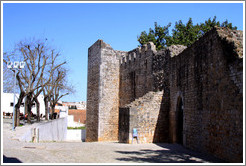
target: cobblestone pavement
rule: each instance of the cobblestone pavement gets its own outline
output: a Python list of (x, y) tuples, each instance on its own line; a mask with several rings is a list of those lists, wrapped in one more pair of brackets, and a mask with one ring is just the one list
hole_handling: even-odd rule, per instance
[(12, 162), (33, 163), (43, 163), (41, 164), (50, 163), (96, 163), (94, 164), (103, 163), (182, 163), (186, 163), (223, 162), (210, 156), (203, 155), (184, 148), (183, 146), (176, 144), (125, 144), (113, 142), (95, 142), (91, 143), (87, 142), (44, 142), (40, 143), (22, 142), (15, 139), (17, 135), (24, 132), (26, 127), (18, 127), (15, 132), (11, 130), (11, 124), (5, 122), (3, 125), (3, 155), (4, 163), (8, 162)]

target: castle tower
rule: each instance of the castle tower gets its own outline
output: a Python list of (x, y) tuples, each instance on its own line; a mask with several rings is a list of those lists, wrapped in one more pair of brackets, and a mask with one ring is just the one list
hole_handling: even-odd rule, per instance
[(88, 84), (87, 91), (87, 120), (86, 124), (87, 130), (86, 137), (86, 141), (90, 142), (95, 141), (118, 141), (118, 136), (119, 102), (119, 61), (118, 57), (120, 52), (113, 50), (110, 45), (106, 44), (102, 40), (98, 40), (89, 48), (88, 53)]

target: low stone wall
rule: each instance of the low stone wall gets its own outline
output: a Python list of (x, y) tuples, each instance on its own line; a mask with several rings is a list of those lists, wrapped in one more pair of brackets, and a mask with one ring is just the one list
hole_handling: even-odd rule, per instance
[(69, 141), (80, 141), (85, 142), (86, 134), (86, 130), (84, 129), (68, 129), (67, 131), (67, 135), (66, 140)]
[(40, 123), (36, 123), (32, 125), (28, 126), (25, 126), (25, 128), (21, 129), (26, 131), (19, 137), (20, 142), (21, 141), (30, 142), (51, 141), (65, 141), (67, 136), (67, 117), (63, 117), (65, 118), (53, 119), (55, 120)]
[[(28, 129), (24, 129), (26, 130), (24, 133), (24, 135), (22, 131), (21, 131), (19, 135), (18, 133), (14, 139), (16, 139), (20, 141), (27, 142), (31, 142), (32, 140), (32, 132), (33, 128), (30, 126), (26, 126), (28, 127), (24, 126)], [(21, 128), (18, 132), (21, 130), (23, 130)]]
[(56, 119), (45, 123), (43, 123), (36, 127), (39, 131), (38, 136), (38, 140), (41, 141), (64, 141), (66, 140), (67, 132), (67, 117), (63, 118)]

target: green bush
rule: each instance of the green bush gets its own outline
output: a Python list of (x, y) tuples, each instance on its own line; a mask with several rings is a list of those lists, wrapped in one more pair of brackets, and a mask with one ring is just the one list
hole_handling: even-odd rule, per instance
[(82, 127), (67, 127), (67, 129), (86, 129), (86, 127), (84, 126), (80, 126)]

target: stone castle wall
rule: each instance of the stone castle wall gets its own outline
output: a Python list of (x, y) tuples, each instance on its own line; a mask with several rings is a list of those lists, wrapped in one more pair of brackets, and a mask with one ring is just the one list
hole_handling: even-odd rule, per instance
[[(187, 147), (199, 151), (212, 154), (227, 161), (236, 162), (242, 162), (243, 142), (243, 67), (243, 61), (237, 53), (233, 51), (229, 43), (220, 37), (222, 32), (216, 29), (213, 29), (190, 47), (185, 50), (178, 56), (171, 58), (168, 71), (170, 74), (169, 78), (170, 90), (170, 111), (169, 115), (170, 125), (170, 138), (172, 142), (176, 142), (177, 133), (177, 124), (176, 120), (177, 112), (177, 104), (179, 96), (183, 101), (183, 144)], [(242, 42), (242, 34), (240, 33), (235, 36), (236, 40)], [(238, 31), (233, 32), (238, 33)]]
[(102, 58), (100, 66), (100, 86), (99, 84), (100, 89), (99, 94), (100, 98), (99, 109), (99, 121), (100, 119), (99, 128), (99, 136), (98, 141), (118, 141), (118, 137), (119, 103), (119, 57), (125, 54), (124, 52), (116, 51), (115, 51), (109, 46), (108, 46), (101, 49), (101, 58)]
[[(120, 96), (120, 100), (129, 101), (120, 105), (120, 120), (119, 129), (120, 127), (119, 140), (121, 142), (125, 142), (129, 143), (132, 139), (132, 134), (131, 132), (133, 128), (137, 128), (139, 132), (139, 142), (143, 143), (162, 142), (169, 142), (169, 122), (168, 118), (169, 108), (169, 96), (166, 88), (164, 94), (163, 91), (165, 86), (164, 82), (168, 82), (165, 71), (165, 67), (169, 60), (165, 57), (170, 57), (176, 55), (186, 48), (185, 46), (171, 46), (170, 48), (161, 50), (157, 52), (153, 43), (149, 43), (142, 47), (129, 52), (129, 55), (138, 55), (136, 56), (131, 56), (137, 59), (130, 58), (130, 62), (126, 61), (121, 66), (120, 74), (121, 78), (125, 78), (120, 81), (120, 84), (125, 86), (120, 87), (120, 91), (125, 95)], [(130, 74), (133, 72), (137, 73), (135, 77), (130, 77)], [(135, 93), (132, 87), (137, 87)], [(136, 82), (134, 86), (131, 83)], [(131, 61), (135, 62), (133, 65)], [(123, 57), (123, 63), (125, 57)]]
[(87, 124), (86, 122), (87, 130), (86, 141), (118, 141), (118, 136), (119, 102), (119, 57), (123, 56), (126, 53), (122, 51), (116, 51), (111, 48), (111, 46), (105, 43), (101, 39), (96, 42), (89, 48), (88, 65), (88, 78), (87, 105)]
[[(130, 122), (129, 131), (133, 130), (133, 128), (137, 128), (138, 129), (139, 137), (139, 143), (149, 143), (158, 142), (154, 140), (156, 135), (157, 137), (157, 130), (156, 130), (158, 123), (157, 124), (158, 117), (160, 114), (162, 107), (162, 103), (163, 91), (159, 91), (157, 92), (150, 92), (146, 94), (141, 98), (133, 102), (128, 106), (130, 110)], [(132, 133), (130, 132), (129, 136), (129, 140), (131, 144), (132, 138)], [(141, 100), (141, 102), (138, 101)]]
[[(138, 131), (139, 139), (139, 143), (150, 143), (154, 142), (154, 137), (156, 134), (156, 127), (159, 114), (160, 110), (161, 112), (163, 91), (156, 92), (150, 91), (142, 97), (136, 100), (130, 104), (123, 108), (120, 108), (120, 117), (119, 129), (120, 127), (119, 134), (119, 142), (128, 143), (132, 143), (132, 131), (135, 127)], [(133, 142), (136, 142), (135, 139)]]
[(128, 52), (126, 55), (121, 57), (120, 64), (120, 90), (119, 94), (120, 100), (120, 107), (124, 107), (127, 104), (129, 104), (136, 99), (143, 96), (145, 94), (153, 89), (152, 63), (153, 55), (156, 52), (155, 47), (153, 43), (148, 43), (148, 44)]
[(87, 105), (86, 118), (87, 116), (86, 123), (87, 130), (86, 137), (86, 141), (90, 142), (91, 141), (98, 141), (99, 118), (98, 113), (99, 115), (99, 106), (100, 100), (99, 95), (100, 75), (101, 51), (100, 53), (102, 42), (98, 40), (98, 41), (91, 46), (88, 50), (88, 66), (87, 87)]
[(140, 143), (157, 142), (165, 142), (180, 143), (187, 147), (200, 152), (212, 154), (217, 157), (232, 162), (242, 162), (243, 134), (243, 64), (242, 40), (243, 38), (241, 31), (233, 31), (221, 28), (214, 28), (193, 44), (187, 48), (179, 45), (166, 48), (157, 52), (153, 43), (149, 43), (140, 48), (127, 52), (114, 51), (110, 46), (100, 41), (96, 42), (89, 50), (88, 81), (88, 87), (87, 132), (87, 141), (103, 141), (118, 140), (121, 142), (131, 142), (131, 136), (132, 128), (137, 126), (140, 133)]

